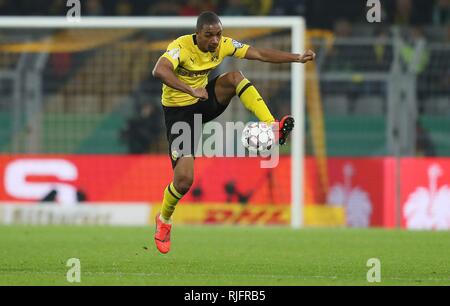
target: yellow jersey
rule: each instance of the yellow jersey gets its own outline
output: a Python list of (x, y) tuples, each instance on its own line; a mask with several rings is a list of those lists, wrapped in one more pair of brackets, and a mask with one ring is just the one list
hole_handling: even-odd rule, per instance
[[(222, 36), (221, 40), (218, 47), (215, 52), (202, 52), (197, 45), (196, 34), (192, 34), (179, 37), (171, 43), (169, 45), (166, 52), (161, 56), (166, 58), (172, 63), (175, 73), (179, 80), (193, 88), (205, 88), (208, 81), (208, 76), (210, 72), (219, 66), (226, 56), (231, 56), (239, 58), (244, 58), (250, 45), (244, 44), (230, 38)], [(199, 99), (163, 84), (162, 97), (162, 103), (164, 106), (175, 107), (191, 105), (199, 101)]]

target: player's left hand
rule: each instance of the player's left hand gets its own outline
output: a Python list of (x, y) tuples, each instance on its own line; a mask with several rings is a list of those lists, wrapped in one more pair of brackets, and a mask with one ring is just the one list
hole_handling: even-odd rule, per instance
[(313, 61), (315, 59), (316, 55), (312, 50), (307, 50), (305, 53), (301, 54), (300, 53), (299, 62), (304, 63), (311, 61)]
[(201, 100), (207, 100), (208, 98), (208, 93), (206, 89), (204, 88), (193, 88), (192, 91), (192, 96), (200, 99)]

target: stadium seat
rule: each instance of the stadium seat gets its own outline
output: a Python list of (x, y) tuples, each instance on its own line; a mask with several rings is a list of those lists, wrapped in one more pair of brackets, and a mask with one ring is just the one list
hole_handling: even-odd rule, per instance
[(348, 106), (349, 102), (347, 96), (343, 95), (331, 95), (327, 96), (324, 96), (323, 101), (324, 109), (326, 114), (331, 115), (344, 115), (348, 114), (348, 110), (349, 108)]
[(370, 156), (386, 154), (386, 147), (385, 134), (386, 120), (385, 116), (368, 116), (362, 115), (358, 116), (352, 115), (347, 116), (327, 116), (325, 119), (327, 138), (327, 149), (329, 154), (333, 156), (348, 156), (348, 152), (352, 152), (352, 156)]
[(384, 101), (381, 97), (373, 96), (362, 96), (356, 100), (355, 105), (354, 111), (356, 114), (369, 115), (382, 115), (384, 112)]
[(11, 126), (12, 122), (10, 114), (7, 112), (0, 112), (0, 148), (5, 145), (10, 141), (11, 135)]
[(434, 98), (429, 98), (425, 100), (424, 104), (424, 113), (430, 115), (450, 115), (450, 102), (448, 98), (449, 97), (432, 97)]

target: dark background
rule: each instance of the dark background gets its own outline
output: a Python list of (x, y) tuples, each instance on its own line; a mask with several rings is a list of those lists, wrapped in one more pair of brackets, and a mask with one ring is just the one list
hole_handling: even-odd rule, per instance
[[(238, 15), (302, 15), (306, 17), (309, 27), (332, 28), (335, 19), (345, 19), (353, 23), (361, 23), (365, 22), (367, 0), (347, 0), (343, 1), (323, 0), (255, 0), (251, 1), (241, 0), (166, 0), (162, 1), (148, 0), (81, 0), (82, 12), (83, 16), (149, 16), (156, 15), (161, 16), (165, 15), (172, 16), (194, 16), (205, 10), (212, 10), (223, 16)], [(438, 6), (444, 7), (445, 20), (449, 21), (449, 1), (431, 0), (381, 0), (383, 12), (383, 23), (402, 23), (408, 25), (423, 25), (433, 23), (434, 12)], [(68, 10), (66, 0), (0, 0), (0, 15), (27, 15), (64, 16)]]

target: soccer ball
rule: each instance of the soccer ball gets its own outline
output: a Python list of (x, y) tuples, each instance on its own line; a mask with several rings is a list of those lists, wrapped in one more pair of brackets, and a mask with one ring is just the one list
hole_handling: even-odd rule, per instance
[(271, 150), (273, 146), (275, 141), (275, 137), (274, 133), (269, 125), (263, 122), (249, 122), (245, 127), (243, 131), (241, 139), (244, 147), (248, 149), (250, 152), (257, 153), (265, 153)]

